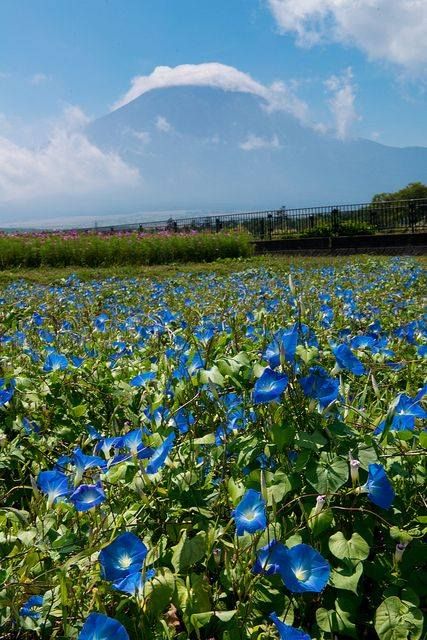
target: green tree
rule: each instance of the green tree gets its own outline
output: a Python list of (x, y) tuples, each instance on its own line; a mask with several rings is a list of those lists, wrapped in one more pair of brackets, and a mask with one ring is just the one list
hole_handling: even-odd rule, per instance
[(377, 203), (387, 201), (393, 201), (417, 199), (427, 199), (427, 185), (419, 181), (410, 183), (405, 187), (395, 192), (385, 193), (379, 193), (373, 196), (372, 201), (373, 203)]

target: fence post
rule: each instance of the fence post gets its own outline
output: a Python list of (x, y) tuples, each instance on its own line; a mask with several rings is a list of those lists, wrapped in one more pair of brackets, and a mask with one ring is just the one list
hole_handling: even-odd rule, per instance
[(268, 237), (270, 241), (272, 238), (272, 226), (273, 228), (272, 219), (273, 218), (272, 214), (268, 214), (267, 219), (268, 217)]
[(215, 227), (216, 233), (219, 233), (222, 227), (221, 222), (219, 217), (216, 217), (215, 222)]

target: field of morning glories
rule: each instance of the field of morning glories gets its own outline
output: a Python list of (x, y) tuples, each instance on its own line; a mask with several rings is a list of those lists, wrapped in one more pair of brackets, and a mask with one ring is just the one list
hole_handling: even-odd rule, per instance
[(15, 281), (0, 290), (0, 638), (8, 640), (59, 639), (102, 640), (308, 640), (337, 639), (422, 640), (427, 587), (423, 536), (427, 529), (424, 488), (427, 431), (423, 431), (427, 337), (422, 305), (427, 281), (419, 263), (409, 258), (359, 260), (317, 267), (295, 265), (289, 269), (258, 266), (227, 274), (177, 274), (165, 279), (117, 278), (84, 282), (72, 275), (51, 286)]

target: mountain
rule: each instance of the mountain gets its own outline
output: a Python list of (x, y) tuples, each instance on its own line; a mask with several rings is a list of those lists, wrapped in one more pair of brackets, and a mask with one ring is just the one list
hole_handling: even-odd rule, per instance
[(283, 111), (270, 111), (261, 98), (250, 94), (213, 88), (187, 86), (156, 89), (146, 93), (131, 102), (88, 125), (86, 134), (100, 149), (117, 152), (125, 161), (139, 169), (143, 183), (139, 210), (182, 209), (201, 210), (260, 209), (369, 201), (375, 193), (395, 190), (413, 181), (427, 179), (427, 147), (394, 148), (364, 139), (341, 141), (302, 125), (292, 116)]

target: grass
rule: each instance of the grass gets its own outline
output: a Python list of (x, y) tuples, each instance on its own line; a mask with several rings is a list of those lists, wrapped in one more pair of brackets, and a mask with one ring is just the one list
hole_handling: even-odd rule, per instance
[[(61, 267), (18, 268), (0, 270), (0, 285), (5, 285), (20, 280), (38, 284), (48, 284), (58, 282), (74, 273), (81, 281), (102, 280), (112, 277), (117, 278), (143, 277), (157, 279), (162, 279), (180, 274), (201, 274), (214, 272), (219, 275), (223, 275), (248, 269), (263, 267), (279, 271), (288, 269), (292, 265), (303, 268), (318, 268), (330, 266), (344, 266), (354, 262), (365, 265), (367, 270), (371, 268), (373, 255), (343, 256), (294, 256), (282, 255), (266, 255), (243, 258), (234, 258), (218, 259), (212, 263), (192, 262), (184, 264), (173, 263), (165, 265), (128, 265), (101, 267), (77, 267), (73, 266)], [(423, 256), (411, 257), (416, 263), (427, 267), (427, 257)], [(386, 264), (391, 258), (375, 256), (375, 262), (382, 261)]]

